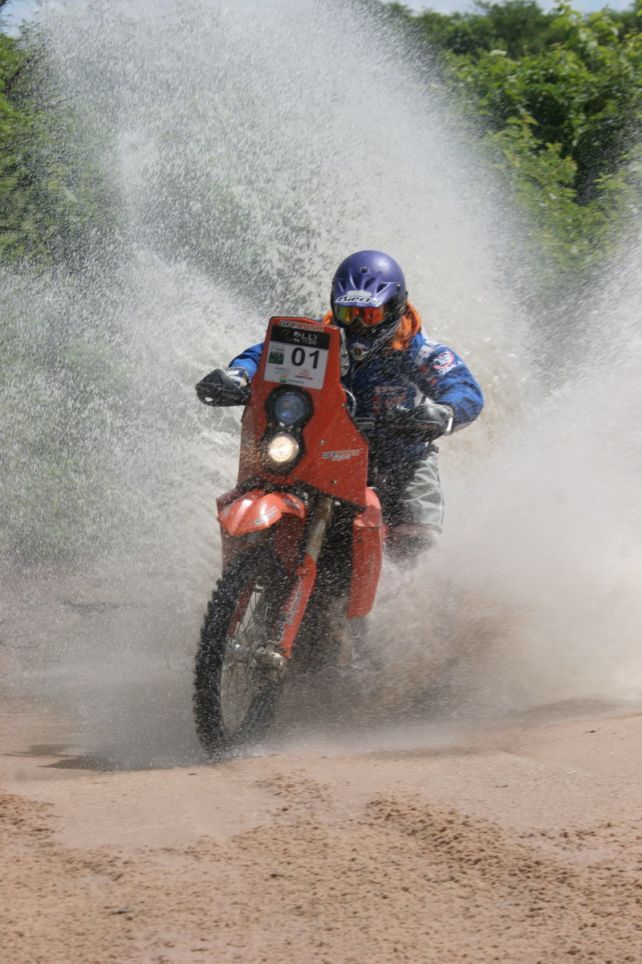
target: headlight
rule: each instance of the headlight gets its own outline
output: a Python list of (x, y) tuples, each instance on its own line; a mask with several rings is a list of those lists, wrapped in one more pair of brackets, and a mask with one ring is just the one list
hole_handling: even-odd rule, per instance
[(283, 466), (296, 459), (299, 453), (300, 449), (299, 443), (295, 437), (287, 433), (281, 432), (273, 436), (270, 440), (267, 446), (267, 454), (269, 459), (276, 465)]
[(275, 395), (272, 404), (272, 410), (273, 416), (280, 424), (290, 427), (296, 425), (309, 417), (310, 413), (310, 404), (307, 396), (301, 392), (295, 391), (282, 391)]

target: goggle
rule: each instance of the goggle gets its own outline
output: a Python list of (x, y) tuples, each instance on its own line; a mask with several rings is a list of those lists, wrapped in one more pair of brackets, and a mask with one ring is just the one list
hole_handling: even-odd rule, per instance
[(335, 317), (341, 324), (349, 326), (358, 319), (365, 327), (376, 327), (383, 323), (385, 316), (385, 305), (374, 307), (354, 306), (334, 305), (334, 312)]

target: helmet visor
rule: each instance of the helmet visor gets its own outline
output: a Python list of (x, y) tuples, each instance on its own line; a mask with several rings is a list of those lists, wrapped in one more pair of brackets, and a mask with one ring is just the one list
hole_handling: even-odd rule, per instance
[(350, 305), (334, 305), (334, 315), (337, 321), (342, 325), (349, 326), (354, 322), (358, 320), (366, 327), (377, 327), (383, 323), (385, 316), (385, 305), (381, 305), (376, 307), (369, 307)]

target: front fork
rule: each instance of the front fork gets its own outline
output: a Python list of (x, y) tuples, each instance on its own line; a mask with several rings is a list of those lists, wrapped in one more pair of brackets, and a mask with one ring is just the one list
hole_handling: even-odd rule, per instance
[(317, 571), (317, 563), (333, 513), (333, 499), (328, 496), (320, 497), (311, 513), (303, 556), (295, 572), (295, 582), (285, 603), (280, 625), (280, 631), (270, 655), (270, 661), (274, 670), (281, 672), (285, 670), (287, 662), (292, 657), (292, 650), (316, 581)]
[(289, 659), (292, 654), (292, 649), (316, 581), (318, 560), (333, 512), (333, 498), (324, 495), (318, 501), (311, 515), (303, 557), (295, 572), (296, 580), (284, 607), (283, 626), (279, 647), (285, 657)]
[(308, 556), (314, 561), (315, 567), (325, 539), (326, 532), (332, 516), (334, 503), (332, 498), (328, 496), (323, 496), (319, 498), (311, 516), (305, 552), (305, 556)]

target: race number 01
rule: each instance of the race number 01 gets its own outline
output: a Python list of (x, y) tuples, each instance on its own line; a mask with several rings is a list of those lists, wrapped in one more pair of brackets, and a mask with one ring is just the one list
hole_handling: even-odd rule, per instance
[[(306, 356), (307, 354), (305, 349), (299, 346), (298, 346), (293, 349), (291, 357), (292, 364), (297, 367), (303, 366), (306, 362)], [(317, 369), (319, 361), (320, 351), (317, 349), (310, 351), (309, 355), (312, 360), (312, 368)]]

